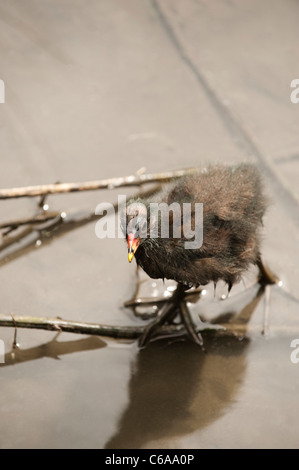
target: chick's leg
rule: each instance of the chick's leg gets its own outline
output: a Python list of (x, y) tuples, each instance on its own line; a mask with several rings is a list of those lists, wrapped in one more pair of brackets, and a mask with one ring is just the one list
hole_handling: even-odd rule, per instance
[(203, 342), (201, 334), (197, 332), (192, 320), (191, 315), (186, 304), (185, 295), (186, 287), (182, 285), (178, 284), (177, 287), (172, 296), (162, 308), (157, 318), (146, 327), (142, 335), (139, 340), (139, 346), (141, 347), (145, 346), (152, 336), (153, 337), (155, 335), (160, 327), (167, 322), (171, 322), (175, 317), (177, 313), (177, 310), (179, 310), (180, 316), (184, 325), (189, 336), (197, 345), (202, 346)]
[(278, 284), (280, 280), (279, 279), (267, 266), (265, 266), (261, 258), (261, 256), (259, 256), (256, 263), (259, 269), (259, 274), (258, 281), (260, 284), (265, 286), (271, 284)]

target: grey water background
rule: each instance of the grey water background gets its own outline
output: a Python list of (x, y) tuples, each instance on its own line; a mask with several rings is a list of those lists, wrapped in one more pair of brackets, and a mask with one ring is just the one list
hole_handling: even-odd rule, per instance
[[(231, 336), (205, 335), (206, 353), (186, 340), (158, 341), (139, 352), (136, 343), (123, 341), (35, 330), (18, 330), (19, 350), (11, 351), (14, 329), (0, 328), (0, 337), (5, 345), (5, 363), (0, 365), (1, 396), (0, 413), (0, 448), (209, 448), (298, 447), (299, 411), (298, 403), (299, 365), (290, 361), (292, 339), (299, 338), (298, 284), (299, 278), (299, 218), (298, 213), (299, 106), (290, 101), (290, 82), (298, 76), (298, 2), (286, 0), (240, 2), (213, 0), (141, 0), (112, 1), (0, 0), (0, 78), (5, 82), (5, 103), (0, 105), (1, 188), (60, 182), (85, 181), (133, 174), (141, 168), (154, 172), (218, 163), (256, 162), (262, 170), (271, 204), (264, 222), (263, 251), (264, 261), (282, 279), (283, 287), (274, 286), (270, 288), (268, 337), (262, 336), (265, 296), (255, 303), (258, 287), (252, 284), (255, 272), (234, 288), (228, 301), (220, 301), (223, 285), (217, 288), (216, 297), (209, 285), (202, 300), (191, 307), (195, 318), (199, 313), (207, 319), (246, 312), (247, 331), (244, 340)], [(50, 210), (66, 212), (65, 222), (78, 220), (67, 229), (49, 233), (36, 230), (10, 234), (11, 245), (2, 237), (0, 259), (1, 313), (48, 317), (116, 325), (141, 325), (145, 323), (122, 304), (134, 295), (138, 280), (133, 263), (129, 265), (124, 240), (96, 238), (94, 220), (86, 220), (100, 202), (114, 202), (119, 194), (133, 194), (136, 190), (123, 189), (52, 196), (47, 199)], [(38, 199), (0, 201), (1, 222), (35, 215)], [(164, 290), (164, 285), (142, 277), (139, 291), (148, 296)]]

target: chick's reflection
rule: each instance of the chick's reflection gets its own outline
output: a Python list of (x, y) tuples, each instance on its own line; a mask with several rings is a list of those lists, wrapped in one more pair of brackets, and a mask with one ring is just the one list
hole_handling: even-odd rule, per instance
[(142, 448), (150, 441), (182, 435), (204, 427), (221, 416), (232, 401), (236, 399), (236, 395), (243, 378), (246, 367), (246, 359), (243, 353), (248, 343), (247, 338), (241, 341), (235, 337), (209, 338), (205, 337), (207, 352), (203, 352), (195, 345), (190, 342), (178, 342), (167, 344), (159, 342), (153, 343), (139, 353), (129, 386), (129, 405), (121, 418), (118, 431), (106, 444), (106, 448)]

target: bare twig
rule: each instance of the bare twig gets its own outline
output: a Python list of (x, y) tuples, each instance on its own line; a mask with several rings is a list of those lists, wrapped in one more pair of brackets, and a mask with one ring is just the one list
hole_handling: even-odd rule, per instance
[(266, 336), (268, 335), (269, 329), (269, 322), (270, 302), (270, 285), (266, 285), (265, 288), (265, 301), (264, 312), (263, 327), (262, 334)]
[[(144, 327), (140, 326), (113, 326), (103, 325), (73, 321), (66, 321), (59, 318), (44, 318), (12, 315), (13, 317), (9, 315), (0, 315), (0, 327), (10, 327), (19, 328), (40, 329), (54, 331), (61, 331), (82, 334), (94, 335), (127, 339), (136, 339), (143, 333)], [(184, 332), (184, 327), (181, 325), (171, 325), (161, 328), (161, 333), (168, 335), (174, 335)]]
[[(145, 326), (121, 326), (103, 325), (97, 324), (63, 320), (59, 318), (46, 318), (12, 315), (4, 315), (0, 314), (0, 327), (39, 329), (60, 332), (68, 332), (78, 334), (84, 334), (108, 337), (119, 339), (136, 339), (140, 337), (144, 331)], [(245, 336), (244, 329), (244, 325), (237, 322), (231, 322), (218, 324), (202, 323), (196, 327), (196, 331), (200, 332), (205, 331), (212, 331), (220, 335)], [(157, 337), (172, 337), (186, 335), (186, 330), (183, 324), (169, 324), (161, 327), (157, 333)], [(286, 325), (282, 328), (280, 324), (276, 328), (288, 334), (293, 330), (293, 325)], [(260, 333), (260, 327), (257, 325), (251, 325), (251, 332), (255, 332)], [(275, 325), (271, 328), (275, 330)]]
[(17, 325), (15, 320), (14, 315), (12, 312), (11, 315), (14, 325), (15, 330), (14, 335), (13, 345), (13, 349), (16, 349), (18, 347), (17, 338)]
[[(137, 307), (142, 305), (143, 306), (149, 306), (161, 304), (162, 304), (168, 301), (167, 300), (171, 301), (171, 297), (167, 298), (168, 297), (160, 297), (142, 298), (136, 297), (131, 300), (125, 301), (123, 305), (127, 308)], [(195, 289), (195, 290), (185, 293), (185, 298), (188, 302), (189, 301), (194, 297), (196, 296), (200, 296), (201, 292), (202, 289)]]
[(47, 213), (40, 213), (33, 217), (15, 220), (2, 223), (0, 223), (0, 229), (8, 228), (12, 227), (16, 227), (16, 228), (22, 225), (27, 225), (40, 224), (56, 218), (57, 217), (61, 217), (61, 214), (58, 212), (49, 212)]
[[(57, 240), (61, 237), (76, 229), (98, 220), (103, 216), (96, 214), (93, 212), (84, 212), (69, 214), (68, 215), (67, 219), (63, 217), (63, 212), (57, 214), (57, 218), (47, 221), (46, 235), (43, 234), (43, 228), (35, 225), (30, 222), (28, 227), (26, 227), (19, 233), (9, 237), (4, 237), (0, 246), (0, 267), (25, 254), (32, 250), (36, 249), (36, 241), (41, 240), (42, 242), (41, 247), (45, 246), (54, 239)], [(162, 185), (156, 184), (146, 191), (142, 190), (136, 194), (140, 197), (148, 197), (160, 190)], [(115, 202), (114, 207), (116, 214), (118, 210), (118, 204)], [(17, 226), (7, 230), (14, 230)], [(14, 223), (17, 221), (12, 221), (9, 223)], [(9, 250), (9, 254), (7, 253), (7, 249)]]
[(122, 177), (118, 177), (114, 178), (84, 182), (70, 183), (59, 183), (43, 185), (32, 186), (4, 189), (0, 189), (0, 199), (4, 199), (41, 196), (49, 194), (67, 193), (72, 192), (97, 190), (102, 189), (112, 189), (120, 187), (126, 187), (139, 186), (146, 183), (160, 182), (169, 180), (173, 178), (181, 177), (186, 175), (195, 173), (200, 171), (200, 168), (191, 168), (151, 174), (139, 174)]

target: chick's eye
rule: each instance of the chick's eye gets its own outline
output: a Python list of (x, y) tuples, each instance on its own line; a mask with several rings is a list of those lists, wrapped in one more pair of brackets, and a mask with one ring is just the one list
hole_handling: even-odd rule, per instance
[(139, 226), (138, 222), (135, 226), (136, 233), (137, 232), (139, 232)]

